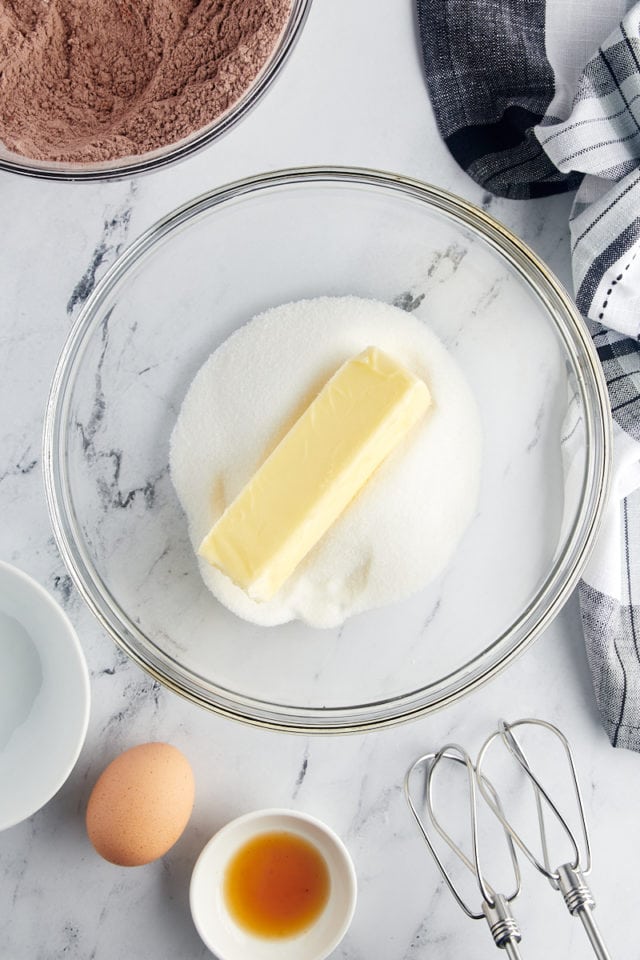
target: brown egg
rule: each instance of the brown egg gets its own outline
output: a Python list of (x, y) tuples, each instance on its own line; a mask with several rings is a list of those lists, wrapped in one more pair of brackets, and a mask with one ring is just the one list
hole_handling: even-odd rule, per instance
[(108, 861), (123, 866), (135, 866), (148, 863), (164, 855), (183, 833), (193, 809), (195, 787), (192, 769), (187, 759), (177, 748), (165, 743), (147, 743), (129, 749), (112, 761), (105, 769), (94, 786), (88, 802), (86, 821), (88, 836), (97, 852)]

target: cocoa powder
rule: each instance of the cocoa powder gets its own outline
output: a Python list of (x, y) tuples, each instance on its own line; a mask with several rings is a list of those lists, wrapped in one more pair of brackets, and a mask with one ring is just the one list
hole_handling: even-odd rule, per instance
[(49, 161), (94, 162), (139, 155), (178, 141), (209, 124), (235, 103), (246, 91), (269, 58), (288, 19), (292, 0), (0, 0), (0, 140), (7, 149), (27, 157)]

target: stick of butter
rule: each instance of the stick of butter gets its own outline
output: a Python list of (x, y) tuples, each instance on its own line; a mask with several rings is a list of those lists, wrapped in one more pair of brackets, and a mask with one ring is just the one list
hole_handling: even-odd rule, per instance
[(380, 464), (424, 414), (432, 401), (426, 384), (375, 347), (370, 347), (341, 366), (217, 521), (198, 549), (198, 553), (256, 600), (269, 601), (354, 498)]

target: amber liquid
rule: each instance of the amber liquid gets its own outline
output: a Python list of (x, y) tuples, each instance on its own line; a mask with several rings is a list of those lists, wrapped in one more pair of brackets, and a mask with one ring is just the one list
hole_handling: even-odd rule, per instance
[(243, 845), (236, 853), (227, 867), (224, 879), (224, 895), (229, 912), (237, 924), (248, 932), (262, 937), (281, 938), (301, 933), (317, 919), (328, 901), (330, 886), (329, 871), (325, 860), (316, 847), (298, 835), (288, 832), (269, 832), (258, 835)]

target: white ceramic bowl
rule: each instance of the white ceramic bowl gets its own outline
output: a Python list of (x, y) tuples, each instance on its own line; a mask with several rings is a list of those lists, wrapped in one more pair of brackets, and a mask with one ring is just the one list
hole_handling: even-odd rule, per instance
[[(190, 889), (190, 903), (194, 923), (205, 944), (221, 960), (324, 960), (340, 942), (350, 925), (356, 902), (356, 875), (351, 859), (343, 843), (331, 829), (312, 816), (287, 809), (272, 809), (256, 811), (233, 820), (214, 835), (201, 852), (193, 871)], [(327, 904), (317, 920), (301, 934), (287, 938), (261, 938), (248, 933), (236, 924), (228, 911), (223, 894), (223, 881), (226, 868), (236, 851), (249, 840), (264, 832), (287, 831), (301, 836), (317, 848), (326, 861), (330, 876), (330, 890)]]
[(77, 636), (68, 618), (44, 589), (28, 576), (10, 565), (0, 562), (0, 830), (10, 827), (32, 815), (53, 797), (72, 771), (85, 739), (89, 716), (90, 694), (88, 670)]

